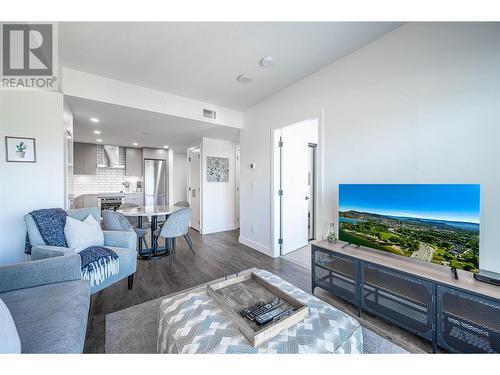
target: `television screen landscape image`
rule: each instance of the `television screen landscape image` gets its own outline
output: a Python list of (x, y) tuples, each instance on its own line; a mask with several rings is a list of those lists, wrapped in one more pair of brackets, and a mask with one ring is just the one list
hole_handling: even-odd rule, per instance
[(479, 248), (480, 186), (476, 184), (340, 184), (339, 189), (339, 240), (425, 261), (474, 272), (479, 271)]

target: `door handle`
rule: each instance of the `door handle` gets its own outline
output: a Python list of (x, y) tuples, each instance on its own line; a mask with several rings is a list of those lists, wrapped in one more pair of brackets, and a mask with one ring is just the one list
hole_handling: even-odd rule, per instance
[(310, 198), (311, 197), (307, 196), (306, 195), (305, 200), (309, 200)]

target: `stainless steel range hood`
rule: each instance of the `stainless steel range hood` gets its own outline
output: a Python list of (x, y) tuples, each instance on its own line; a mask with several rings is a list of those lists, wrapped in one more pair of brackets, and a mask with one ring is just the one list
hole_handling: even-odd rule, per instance
[(125, 168), (125, 165), (121, 164), (120, 165), (120, 160), (119, 153), (120, 155), (120, 150), (119, 146), (109, 145), (104, 145), (103, 147), (105, 155), (105, 160), (108, 163), (101, 165), (98, 166), (100, 167), (113, 168)]

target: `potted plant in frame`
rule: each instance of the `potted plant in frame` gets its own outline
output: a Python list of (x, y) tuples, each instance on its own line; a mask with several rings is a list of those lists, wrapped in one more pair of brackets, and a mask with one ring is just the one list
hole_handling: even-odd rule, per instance
[(25, 155), (26, 145), (25, 146), (24, 142), (20, 142), (20, 143), (16, 145), (16, 156), (21, 159), (24, 159)]

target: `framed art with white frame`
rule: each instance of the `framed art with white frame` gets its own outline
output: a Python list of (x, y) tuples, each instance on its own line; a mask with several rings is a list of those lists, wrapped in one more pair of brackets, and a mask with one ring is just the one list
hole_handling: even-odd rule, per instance
[(19, 137), (7, 136), (5, 137), (6, 159), (7, 162), (27, 162), (36, 163), (36, 154), (35, 139), (33, 138)]

